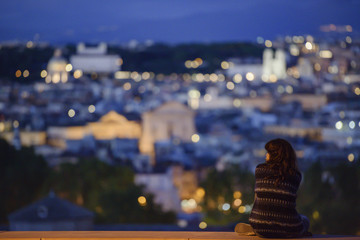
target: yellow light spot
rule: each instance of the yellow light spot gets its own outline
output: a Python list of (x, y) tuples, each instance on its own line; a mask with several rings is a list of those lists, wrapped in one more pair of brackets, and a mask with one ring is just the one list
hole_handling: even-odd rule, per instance
[(240, 206), (238, 210), (239, 213), (244, 213), (246, 211), (246, 207), (244, 206)]
[(137, 82), (141, 81), (141, 75), (137, 72), (135, 71), (131, 73), (131, 78)]
[(228, 88), (226, 89), (233, 90), (235, 86), (233, 82), (227, 82), (226, 87)]
[(201, 137), (197, 134), (193, 134), (191, 137), (192, 142), (196, 143), (199, 142), (200, 138)]
[(200, 73), (196, 74), (196, 80), (199, 82), (203, 82), (204, 80), (204, 75)]
[(32, 41), (28, 41), (26, 45), (27, 48), (32, 48), (34, 44), (33, 43)]
[(49, 74), (47, 77), (46, 75), (45, 81), (47, 84), (51, 83), (51, 77)]
[(223, 74), (219, 74), (218, 77), (218, 81), (223, 82), (225, 80), (225, 76)]
[(199, 227), (201, 229), (205, 229), (207, 227), (207, 223), (205, 222), (200, 222)]
[(41, 77), (44, 78), (47, 76), (47, 71), (46, 70), (42, 70), (40, 74)]
[(72, 71), (73, 67), (71, 64), (67, 64), (65, 68), (66, 71), (68, 72)]
[(343, 125), (342, 121), (338, 121), (338, 123), (337, 121), (335, 125), (336, 129), (340, 130), (341, 128), (342, 130)]
[(191, 66), (192, 68), (196, 68), (199, 67), (199, 63), (195, 61), (191, 61)]
[(236, 199), (241, 198), (242, 194), (240, 191), (235, 191), (233, 194), (233, 198)]
[(238, 73), (239, 74), (235, 74), (233, 78), (233, 81), (236, 83), (240, 83), (242, 80), (242, 75)]
[(222, 69), (229, 69), (230, 65), (229, 62), (225, 61), (222, 61), (221, 64)]
[(312, 215), (313, 219), (315, 220), (319, 219), (320, 215), (318, 211), (314, 211)]
[(234, 99), (233, 102), (233, 106), (237, 108), (239, 108), (240, 107), (242, 103), (240, 99)]
[(314, 66), (314, 68), (316, 71), (320, 71), (321, 69), (321, 65), (318, 63), (317, 62)]
[(193, 89), (188, 92), (188, 96), (191, 98), (200, 98), (201, 94), (200, 93), (198, 90)]
[(94, 105), (90, 105), (88, 108), (89, 113), (94, 113), (96, 109)]
[(123, 59), (122, 58), (118, 58), (117, 63), (118, 67), (119, 66), (123, 65)]
[(298, 56), (300, 52), (299, 51), (298, 47), (296, 45), (292, 44), (291, 46), (290, 44), (290, 54), (294, 56)]
[(204, 97), (204, 101), (206, 102), (210, 102), (212, 100), (212, 96), (209, 94), (205, 94)]
[(145, 197), (144, 196), (140, 196), (138, 199), (138, 203), (142, 206), (145, 206), (147, 202)]
[(131, 73), (127, 71), (118, 71), (116, 72), (115, 73), (115, 78), (118, 79), (129, 79), (130, 77), (130, 75)]
[(263, 74), (262, 77), (261, 77), (263, 82), (268, 82), (269, 80), (269, 76), (265, 74)]
[(356, 87), (354, 91), (354, 92), (356, 95), (360, 95), (360, 88), (358, 87)]
[(75, 70), (73, 74), (73, 75), (75, 79), (79, 79), (81, 76), (82, 78), (83, 72), (80, 70)]
[(212, 82), (216, 82), (218, 80), (218, 76), (214, 73), (212, 73), (212, 75), (211, 73), (209, 77)]
[(331, 51), (327, 50), (322, 50), (324, 51), (320, 51), (319, 54), (321, 58), (332, 58), (333, 55)]
[(16, 119), (13, 123), (13, 127), (16, 128), (20, 127), (19, 126), (19, 123)]
[(293, 74), (294, 77), (296, 78), (300, 78), (300, 73), (296, 68)]
[(352, 38), (349, 36), (346, 37), (346, 42), (350, 44), (352, 43)]
[(278, 79), (277, 78), (275, 74), (271, 74), (269, 78), (269, 81), (273, 83), (277, 82)]
[(131, 84), (128, 82), (123, 85), (123, 89), (127, 91), (131, 89)]
[(246, 72), (246, 79), (249, 81), (253, 81), (255, 77), (255, 76), (252, 72), (248, 72), (247, 74)]
[(272, 42), (270, 40), (266, 40), (265, 42), (265, 46), (269, 48), (272, 47)]
[(349, 162), (353, 162), (355, 158), (354, 154), (352, 153), (351, 152), (348, 156), (348, 160)]
[(288, 86), (287, 85), (285, 89), (288, 94), (292, 94), (293, 92), (293, 87), (289, 85)]
[(196, 194), (199, 198), (203, 198), (205, 195), (205, 190), (203, 188), (199, 188), (196, 190)]
[(24, 70), (23, 74), (23, 78), (24, 76), (25, 78), (29, 76), (29, 71), (28, 70)]
[(242, 200), (240, 199), (235, 199), (234, 202), (234, 206), (238, 207), (242, 204)]
[(352, 32), (353, 30), (351, 25), (346, 25), (346, 29), (348, 32)]
[(68, 115), (71, 119), (72, 118), (75, 116), (75, 110), (71, 109), (68, 111)]
[(17, 70), (15, 73), (15, 75), (18, 79), (22, 74), (21, 70)]
[(52, 78), (53, 83), (55, 83), (55, 84), (60, 82), (60, 74), (59, 73), (55, 73)]
[(203, 60), (200, 58), (196, 58), (195, 61), (199, 64), (197, 65), (202, 65), (203, 64)]
[(150, 73), (148, 72), (143, 72), (142, 74), (142, 78), (145, 80), (149, 79), (150, 77)]

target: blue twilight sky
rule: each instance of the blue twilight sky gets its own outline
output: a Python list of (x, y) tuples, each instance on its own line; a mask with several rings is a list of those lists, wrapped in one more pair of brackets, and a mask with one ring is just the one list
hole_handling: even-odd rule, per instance
[(246, 40), (255, 41), (257, 36), (261, 36), (267, 39), (274, 39), (277, 35), (298, 34), (317, 34), (321, 25), (329, 24), (342, 25), (351, 25), (356, 33), (360, 31), (360, 0), (200, 0), (97, 0), (0, 0), (0, 41), (17, 40), (24, 41), (33, 40), (35, 35), (40, 41), (48, 41), (52, 43), (60, 43), (84, 41), (89, 42), (104, 41), (118, 43), (123, 43), (134, 39), (140, 41), (150, 40), (171, 43), (194, 42), (242, 41)]

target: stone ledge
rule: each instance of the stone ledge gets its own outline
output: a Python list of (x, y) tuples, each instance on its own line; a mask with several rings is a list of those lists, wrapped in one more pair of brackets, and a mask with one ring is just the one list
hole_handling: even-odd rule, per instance
[[(19, 240), (21, 239), (26, 240), (57, 240), (61, 239), (74, 240), (98, 240), (102, 239), (117, 240), (142, 240), (146, 239), (153, 240), (189, 240), (193, 239), (196, 240), (209, 240), (213, 239), (234, 240), (244, 239), (251, 240), (265, 239), (254, 236), (239, 236), (233, 232), (171, 232), (149, 231), (5, 231), (0, 233), (0, 239)], [(314, 239), (353, 240), (357, 239), (360, 240), (360, 236), (347, 236), (325, 235), (315, 235), (311, 237), (301, 238), (302, 239)]]

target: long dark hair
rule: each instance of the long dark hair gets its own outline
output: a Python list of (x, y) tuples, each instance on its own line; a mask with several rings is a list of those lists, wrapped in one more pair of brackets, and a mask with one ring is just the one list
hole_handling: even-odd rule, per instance
[(280, 179), (278, 180), (282, 180), (284, 179), (286, 175), (294, 175), (299, 172), (298, 166), (297, 165), (297, 161), (296, 154), (293, 148), (289, 142), (283, 139), (279, 138), (278, 139), (274, 139), (266, 143), (265, 148), (270, 156), (270, 160), (266, 163), (272, 168), (278, 168), (279, 170), (279, 175)]

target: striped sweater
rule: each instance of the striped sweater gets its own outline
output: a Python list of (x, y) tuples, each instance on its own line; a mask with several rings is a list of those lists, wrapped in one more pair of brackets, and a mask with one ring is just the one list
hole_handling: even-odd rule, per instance
[(301, 174), (297, 171), (295, 175), (287, 175), (284, 180), (276, 184), (278, 169), (269, 168), (268, 164), (264, 163), (257, 166), (255, 172), (256, 183), (255, 184), (255, 191), (256, 197), (252, 211), (249, 218), (249, 221), (255, 232), (261, 236), (266, 237), (296, 237), (301, 236), (304, 231), (304, 228), (302, 220), (296, 209), (296, 195), (301, 179)]

